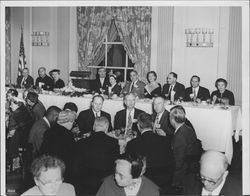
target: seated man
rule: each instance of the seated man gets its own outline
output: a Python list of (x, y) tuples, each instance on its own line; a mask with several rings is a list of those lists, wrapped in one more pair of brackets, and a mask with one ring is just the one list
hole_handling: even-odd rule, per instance
[(34, 92), (28, 92), (26, 100), (27, 107), (28, 106), (32, 112), (34, 116), (34, 120), (36, 121), (42, 118), (43, 118), (44, 114), (45, 114), (46, 110), (43, 104), (38, 98), (38, 94)]
[(183, 107), (179, 105), (178, 105), (171, 108), (170, 113), (170, 121), (173, 127), (175, 128), (174, 135), (172, 142), (172, 147), (174, 156), (175, 164), (175, 168), (173, 182), (173, 186), (178, 187), (184, 186), (183, 185), (183, 179), (187, 173), (193, 173), (198, 172), (198, 166), (199, 166), (198, 162), (203, 151), (200, 140), (198, 140), (195, 131), (190, 127), (186, 125), (185, 120), (185, 111)]
[(74, 172), (75, 182), (76, 189), (78, 194), (83, 194), (85, 189), (94, 191), (91, 193), (96, 193), (102, 182), (102, 178), (112, 174), (114, 166), (114, 161), (118, 158), (119, 154), (119, 149), (118, 140), (108, 136), (107, 134), (109, 126), (109, 120), (105, 117), (97, 117), (95, 120), (93, 130), (94, 128), (94, 132), (87, 138), (82, 139), (77, 142), (77, 150), (75, 156)]
[(28, 68), (24, 68), (22, 71), (22, 75), (20, 76), (18, 76), (17, 81), (16, 87), (19, 88), (23, 88), (27, 89), (34, 85), (34, 80), (29, 74), (29, 70)]
[(170, 72), (167, 78), (167, 84), (164, 84), (162, 92), (162, 95), (166, 97), (165, 98), (172, 101), (172, 102), (177, 100), (181, 98), (183, 99), (184, 98), (185, 90), (185, 86), (177, 81), (177, 74), (173, 72)]
[(63, 181), (63, 175), (65, 170), (65, 166), (64, 162), (57, 158), (51, 156), (43, 155), (42, 156), (34, 160), (31, 166), (31, 171), (36, 185), (31, 188), (22, 194), (22, 196), (37, 196), (54, 195), (63, 196), (61, 195), (76, 196), (74, 188), (71, 184), (65, 183)]
[(50, 106), (47, 110), (43, 118), (42, 118), (34, 123), (30, 131), (29, 136), (28, 142), (31, 144), (32, 144), (33, 150), (33, 155), (34, 157), (39, 154), (38, 153), (40, 149), (40, 147), (43, 142), (43, 137), (45, 132), (55, 124), (59, 114), (59, 112), (62, 110), (56, 106)]
[(138, 129), (136, 124), (137, 122), (137, 118), (140, 113), (143, 113), (143, 111), (136, 108), (135, 107), (135, 95), (132, 93), (128, 93), (124, 98), (124, 104), (126, 107), (126, 109), (121, 110), (116, 113), (114, 121), (114, 129), (118, 129), (123, 128), (131, 129), (137, 132), (138, 134)]
[(103, 94), (108, 92), (108, 86), (110, 85), (109, 80), (109, 79), (106, 75), (106, 69), (104, 67), (100, 67), (98, 70), (98, 74), (95, 80), (92, 81), (91, 87), (91, 91), (94, 92), (101, 94), (101, 93)]
[(38, 69), (38, 73), (39, 77), (36, 80), (35, 86), (38, 87), (42, 88), (44, 90), (52, 90), (53, 85), (53, 81), (51, 77), (49, 77), (46, 73), (46, 69), (45, 67), (41, 67)]
[(164, 104), (164, 98), (159, 96), (160, 97), (156, 97), (153, 102), (153, 107), (154, 111), (152, 115), (152, 119), (154, 124), (153, 131), (157, 133), (158, 135), (163, 136), (167, 136), (172, 138), (174, 132), (174, 128), (171, 125), (169, 119), (169, 111), (166, 110)]
[(53, 79), (53, 83), (52, 90), (56, 89), (60, 89), (66, 86), (65, 85), (65, 84), (63, 80), (59, 78), (61, 77), (59, 77), (60, 75), (60, 70), (58, 69), (54, 69), (50, 71), (49, 74), (52, 78)]
[(139, 76), (136, 70), (134, 70), (130, 72), (130, 77), (131, 81), (126, 83), (124, 87), (121, 92), (121, 94), (125, 94), (125, 95), (129, 93), (134, 93), (136, 97), (138, 96), (140, 98), (144, 98), (144, 91), (145, 83), (139, 80)]
[(141, 133), (141, 136), (134, 139), (128, 142), (126, 149), (126, 153), (134, 153), (139, 154), (146, 157), (147, 163), (147, 170), (145, 175), (154, 182), (160, 187), (170, 187), (172, 181), (174, 165), (173, 154), (171, 148), (171, 141), (169, 137), (162, 137), (158, 135), (153, 133), (152, 120), (152, 116), (146, 113), (141, 113), (138, 117), (138, 123), (137, 121), (138, 128)]
[(113, 130), (112, 129), (111, 120), (111, 115), (101, 110), (103, 105), (104, 99), (101, 95), (96, 95), (92, 98), (91, 107), (92, 108), (83, 111), (79, 114), (77, 119), (76, 122), (78, 124), (79, 128), (82, 133), (88, 133), (93, 131), (93, 127), (94, 123), (96, 117), (104, 116), (105, 117), (109, 120), (109, 131)]
[(184, 101), (195, 101), (199, 103), (202, 101), (207, 101), (207, 99), (210, 99), (210, 94), (208, 89), (203, 87), (199, 85), (200, 81), (200, 77), (195, 75), (193, 76), (192, 76), (190, 81), (191, 87), (186, 88), (185, 90), (185, 94)]
[(231, 176), (227, 169), (228, 165), (228, 162), (226, 157), (223, 153), (211, 150), (204, 153), (201, 157), (200, 162), (200, 178), (198, 182), (196, 175), (189, 175), (185, 180), (185, 184), (184, 188), (183, 193), (187, 195), (225, 195), (242, 196), (242, 186), (240, 182), (236, 179)]
[(71, 177), (73, 164), (72, 161), (74, 157), (75, 148), (76, 146), (72, 131), (71, 130), (76, 117), (74, 112), (66, 111), (61, 111), (58, 117), (57, 122), (54, 126), (47, 130), (44, 134), (43, 142), (40, 148), (40, 154), (48, 154), (56, 156), (60, 158), (65, 162), (67, 169), (65, 173), (65, 180), (69, 182), (73, 179)]
[(158, 188), (152, 181), (142, 175), (146, 172), (146, 161), (141, 156), (135, 155), (126, 154), (120, 158), (121, 159), (116, 160), (115, 175), (111, 175), (106, 178), (95, 196), (119, 196), (123, 195), (150, 196), (159, 196), (159, 192)]

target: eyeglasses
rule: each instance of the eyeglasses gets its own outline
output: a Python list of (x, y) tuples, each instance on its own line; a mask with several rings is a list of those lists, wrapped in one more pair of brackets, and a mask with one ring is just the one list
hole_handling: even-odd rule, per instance
[(37, 180), (40, 181), (42, 185), (46, 187), (50, 187), (52, 185), (58, 185), (62, 183), (63, 181), (63, 179), (57, 180), (53, 182), (44, 182), (40, 179)]
[(222, 178), (223, 174), (216, 180), (210, 179), (205, 178), (207, 177), (200, 176), (199, 178), (202, 183), (206, 182), (205, 181), (212, 185), (213, 185), (217, 184), (220, 179)]

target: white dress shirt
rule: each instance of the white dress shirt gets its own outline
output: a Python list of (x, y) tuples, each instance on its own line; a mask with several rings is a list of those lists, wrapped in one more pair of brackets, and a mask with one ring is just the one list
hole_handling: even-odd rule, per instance
[(104, 83), (104, 79), (106, 78), (100, 78), (99, 77), (100, 81), (102, 87)]
[(101, 117), (101, 111), (97, 112), (92, 109), (93, 112), (95, 117)]
[(43, 118), (44, 120), (47, 124), (49, 128), (51, 127), (49, 122), (45, 116)]
[(131, 115), (132, 119), (133, 122), (135, 110), (134, 107), (131, 111), (131, 113), (130, 112), (127, 108), (126, 113), (126, 128), (128, 124), (128, 122), (129, 112)]
[(140, 188), (142, 181), (141, 177), (140, 177), (137, 182), (133, 185), (128, 187), (125, 187), (124, 189), (126, 196), (136, 196)]

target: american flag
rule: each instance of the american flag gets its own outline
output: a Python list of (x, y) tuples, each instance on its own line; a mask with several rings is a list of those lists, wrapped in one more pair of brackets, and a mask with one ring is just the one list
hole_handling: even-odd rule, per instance
[(23, 37), (23, 29), (21, 25), (21, 35), (20, 46), (19, 55), (18, 70), (18, 76), (21, 76), (23, 68), (25, 68), (26, 63), (25, 56), (24, 46)]

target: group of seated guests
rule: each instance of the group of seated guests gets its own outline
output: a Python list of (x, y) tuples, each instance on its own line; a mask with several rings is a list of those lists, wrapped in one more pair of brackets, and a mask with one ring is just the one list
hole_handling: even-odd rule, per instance
[[(107, 95), (111, 95), (122, 96), (129, 93), (133, 93), (140, 98), (151, 98), (158, 96), (162, 96), (169, 100), (173, 102), (178, 100), (181, 101), (194, 101), (199, 103), (203, 101), (208, 101), (211, 103), (225, 103), (229, 105), (235, 105), (234, 97), (233, 93), (226, 89), (227, 85), (227, 81), (222, 78), (217, 79), (215, 83), (216, 90), (211, 93), (211, 97), (209, 91), (207, 88), (200, 86), (200, 77), (196, 75), (193, 75), (190, 80), (190, 87), (185, 88), (185, 86), (177, 81), (177, 74), (173, 72), (170, 72), (167, 77), (167, 83), (162, 86), (161, 88), (161, 84), (157, 82), (157, 74), (153, 71), (147, 72), (147, 84), (139, 80), (139, 76), (136, 70), (132, 70), (129, 74), (130, 74), (130, 81), (124, 82), (118, 82), (118, 77), (114, 74), (109, 74), (107, 75), (105, 67), (100, 67), (98, 70), (97, 76), (95, 80), (91, 81), (90, 89), (89, 89), (91, 93), (101, 93)], [(65, 85), (62, 79), (60, 79), (60, 70), (56, 69), (50, 71), (51, 78), (46, 74), (46, 70), (44, 67), (40, 67), (38, 71), (39, 77), (36, 79), (35, 86), (47, 90), (62, 89)], [(17, 77), (17, 87), (20, 88), (20, 87), (29, 88), (34, 85), (33, 79), (28, 73), (28, 68), (24, 68), (21, 76)]]
[[(18, 167), (20, 160), (18, 149), (20, 146), (25, 148), (29, 145), (33, 159), (45, 155), (58, 156), (64, 163), (67, 169), (62, 169), (65, 182), (73, 184), (76, 190), (77, 194), (82, 194), (87, 190), (98, 195), (124, 195), (124, 190), (126, 195), (157, 195), (161, 192), (174, 193), (180, 193), (184, 190), (185, 184), (185, 177), (189, 174), (197, 173), (199, 170), (199, 163), (200, 157), (203, 151), (201, 143), (197, 138), (196, 134), (191, 122), (186, 118), (185, 109), (179, 105), (174, 106), (169, 112), (164, 107), (165, 98), (161, 96), (157, 96), (153, 101), (153, 107), (154, 111), (152, 115), (148, 114), (141, 110), (135, 108), (136, 95), (133, 93), (129, 93), (124, 96), (124, 109), (116, 113), (114, 121), (114, 129), (118, 129), (122, 128), (131, 129), (136, 132), (137, 137), (128, 142), (122, 155), (127, 158), (120, 158), (119, 141), (106, 133), (113, 131), (110, 114), (102, 111), (102, 107), (105, 100), (102, 95), (95, 95), (92, 99), (90, 108), (80, 112), (77, 117), (78, 110), (77, 106), (71, 102), (66, 103), (62, 109), (55, 106), (51, 106), (46, 110), (35, 92), (25, 92), (23, 99), (17, 98), (18, 92), (14, 89), (10, 89), (7, 93), (7, 108), (10, 107), (9, 115), (7, 126), (7, 160), (10, 160), (14, 169)], [(35, 182), (37, 186), (44, 186), (47, 184), (42, 179), (38, 180), (40, 175), (49, 171), (46, 164), (42, 170), (33, 172)], [(47, 183), (57, 185), (62, 182), (62, 178), (55, 179)], [(113, 174), (113, 169), (116, 165), (115, 182), (112, 176), (103, 181), (105, 177)], [(75, 136), (83, 136), (80, 140), (76, 140)], [(140, 187), (151, 187), (150, 190), (146, 188), (141, 189)], [(133, 165), (137, 172), (133, 173)], [(72, 186), (66, 186), (72, 191)], [(38, 191), (43, 191), (40, 187)]]

